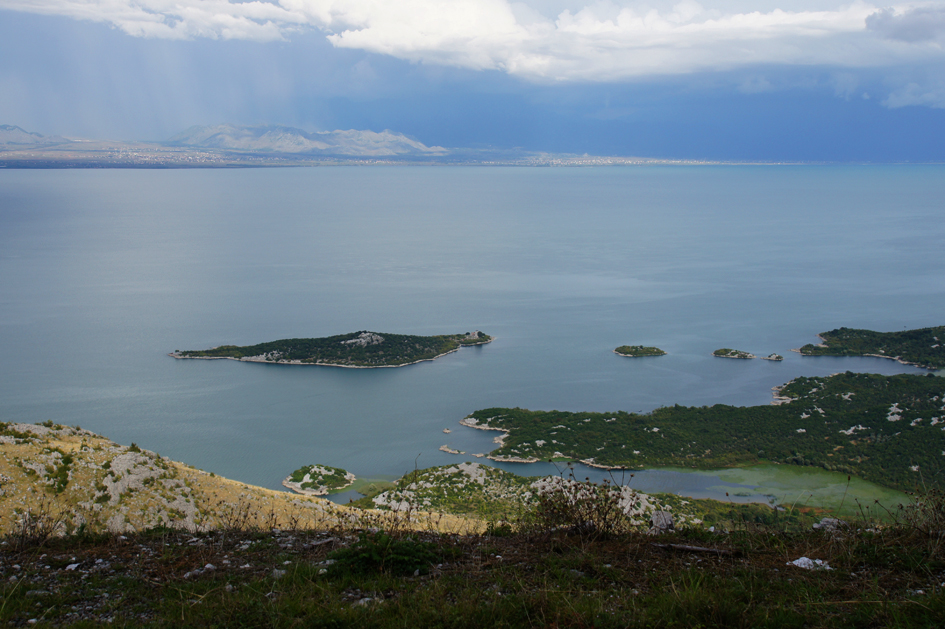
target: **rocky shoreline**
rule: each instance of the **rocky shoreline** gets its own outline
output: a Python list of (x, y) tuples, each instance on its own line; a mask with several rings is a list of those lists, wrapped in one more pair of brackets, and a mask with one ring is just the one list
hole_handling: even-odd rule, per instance
[(772, 387), (773, 395), (772, 405), (779, 405), (789, 403), (794, 400), (792, 398), (780, 395), (781, 390), (790, 383), (786, 383), (778, 386)]
[[(487, 424), (481, 425), (475, 418), (467, 417), (459, 421), (461, 425), (479, 430), (489, 430), (503, 433), (492, 440), (501, 447), (509, 433), (508, 431), (501, 428), (493, 427)], [(529, 457), (525, 458), (521, 457), (489, 454), (486, 458), (498, 462), (525, 463), (536, 463), (542, 460), (536, 457)], [(629, 469), (623, 466), (608, 466), (603, 464), (595, 463), (592, 458), (585, 460), (579, 460), (580, 463), (593, 467), (606, 470)]]
[[(325, 487), (320, 487), (317, 489), (307, 489), (302, 487), (300, 483), (295, 483), (291, 481), (291, 477), (288, 477), (280, 483), (285, 487), (296, 493), (308, 496), (322, 496), (327, 495), (332, 491)], [(346, 476), (347, 484), (333, 490), (339, 491), (351, 486), (356, 481), (356, 476), (349, 472)]]
[[(505, 439), (509, 434), (507, 430), (487, 425), (480, 425), (476, 419), (469, 417), (465, 417), (459, 421), (460, 425), (480, 430), (487, 430), (496, 431), (502, 433), (501, 435), (494, 437), (493, 442), (502, 447)], [(490, 454), (485, 457), (496, 462), (531, 463), (539, 462), (541, 460), (533, 457), (525, 458)]]

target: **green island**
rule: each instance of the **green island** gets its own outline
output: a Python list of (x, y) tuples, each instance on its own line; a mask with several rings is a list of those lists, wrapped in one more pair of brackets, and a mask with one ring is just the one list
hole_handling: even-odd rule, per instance
[(403, 335), (360, 331), (341, 335), (319, 338), (287, 339), (247, 346), (225, 345), (206, 350), (188, 351), (176, 350), (168, 355), (180, 359), (230, 359), (250, 362), (351, 367), (397, 367), (437, 358), (466, 346), (481, 345), (492, 341), (493, 337), (478, 331), (462, 334), (427, 336)]
[(300, 494), (321, 496), (344, 489), (352, 485), (356, 479), (355, 475), (343, 469), (316, 464), (302, 467), (296, 470), (288, 477), (282, 481), (282, 485)]
[(713, 355), (717, 357), (739, 359), (754, 359), (756, 356), (748, 352), (727, 348), (721, 348), (714, 351)]
[(519, 408), (493, 408), (476, 411), (459, 422), (469, 427), (506, 433), (489, 458), (500, 461), (536, 462), (540, 460), (577, 461), (602, 468), (635, 469), (669, 466), (707, 469), (769, 463), (817, 466), (827, 470), (843, 472), (892, 489), (944, 488), (945, 480), (945, 381), (931, 374), (887, 376), (846, 372), (827, 377), (798, 377), (777, 390), (776, 404), (748, 407), (721, 405), (694, 407), (673, 405), (644, 414), (622, 412), (602, 413), (527, 410)]
[(930, 369), (945, 369), (945, 340), (945, 326), (932, 327), (898, 332), (878, 332), (862, 329), (840, 328), (819, 334), (822, 344), (806, 344), (797, 351), (806, 356), (869, 356), (887, 358), (903, 363)]
[(661, 356), (666, 355), (665, 351), (659, 348), (639, 345), (634, 345), (632, 346), (626, 345), (615, 348), (614, 353), (622, 356), (631, 357)]

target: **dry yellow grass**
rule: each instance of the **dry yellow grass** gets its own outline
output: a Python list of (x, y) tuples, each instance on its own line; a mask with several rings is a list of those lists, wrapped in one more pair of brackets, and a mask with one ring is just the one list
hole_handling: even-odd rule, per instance
[(10, 534), (37, 517), (55, 521), (57, 530), (66, 533), (84, 528), (89, 531), (130, 532), (162, 525), (194, 531), (224, 528), (243, 530), (361, 528), (379, 527), (430, 530), (459, 533), (479, 532), (484, 527), (481, 521), (435, 513), (366, 511), (340, 506), (324, 499), (271, 490), (219, 477), (134, 446), (122, 446), (84, 429), (48, 424), (41, 425), (23, 424), (0, 424), (0, 535)]

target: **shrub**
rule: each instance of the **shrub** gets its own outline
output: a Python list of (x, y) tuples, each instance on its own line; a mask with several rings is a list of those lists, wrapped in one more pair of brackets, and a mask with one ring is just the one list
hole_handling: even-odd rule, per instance
[(336, 574), (350, 573), (363, 574), (380, 572), (395, 576), (411, 575), (417, 572), (426, 573), (431, 565), (437, 561), (436, 545), (410, 538), (396, 539), (382, 531), (374, 533), (360, 533), (358, 542), (350, 547), (334, 551), (329, 557), (336, 562), (331, 565), (331, 571)]
[(577, 481), (571, 471), (567, 477), (555, 478), (551, 484), (540, 491), (534, 508), (524, 519), (522, 528), (527, 532), (547, 532), (564, 529), (569, 533), (579, 535), (584, 538), (602, 538), (624, 533), (630, 530), (631, 524), (623, 509), (621, 488), (606, 480), (599, 484), (589, 480)]

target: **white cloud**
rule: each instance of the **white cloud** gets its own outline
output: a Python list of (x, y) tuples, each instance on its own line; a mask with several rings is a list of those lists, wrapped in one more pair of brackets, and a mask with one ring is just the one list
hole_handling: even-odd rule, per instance
[(920, 42), (941, 41), (945, 35), (945, 6), (923, 6), (894, 9), (886, 9), (874, 13), (867, 18), (866, 23), (868, 28), (886, 38), (911, 43)]
[(747, 77), (738, 87), (738, 90), (743, 93), (750, 94), (769, 92), (773, 91), (775, 88), (766, 77), (763, 76)]
[(891, 109), (909, 106), (926, 106), (934, 108), (945, 108), (945, 86), (940, 82), (936, 85), (921, 85), (915, 82), (911, 82), (906, 85), (890, 93), (888, 97), (881, 104)]
[(858, 87), (859, 81), (855, 74), (846, 72), (836, 73), (832, 78), (831, 82), (834, 88), (834, 92), (837, 97), (849, 100)]
[[(232, 2), (225, 0), (0, 0), (0, 9), (69, 16), (78, 19), (109, 23), (134, 36), (187, 39), (199, 37), (264, 41), (285, 39), (301, 28), (321, 29), (335, 47), (359, 49), (412, 61), (481, 70), (496, 70), (534, 80), (555, 81), (605, 81), (763, 65), (819, 65), (851, 69), (942, 62), (945, 29), (945, 2), (881, 8), (860, 1), (824, 9), (800, 8), (789, 10), (778, 8), (774, 1), (743, 3), (736, 0), (717, 0), (709, 8), (693, 0), (647, 4), (631, 0), (619, 4), (606, 0), (576, 6), (559, 0), (516, 2), (501, 0), (295, 0)], [(837, 92), (850, 93), (844, 84)], [(550, 6), (557, 12), (547, 17)]]
[(60, 15), (82, 20), (110, 23), (132, 36), (177, 39), (212, 38), (217, 39), (240, 39), (262, 41), (283, 39), (286, 30), (306, 24), (303, 16), (295, 15), (283, 8), (267, 2), (257, 1), (238, 3), (221, 0), (185, 0), (178, 2), (171, 0), (0, 0), (0, 8), (49, 15)]

